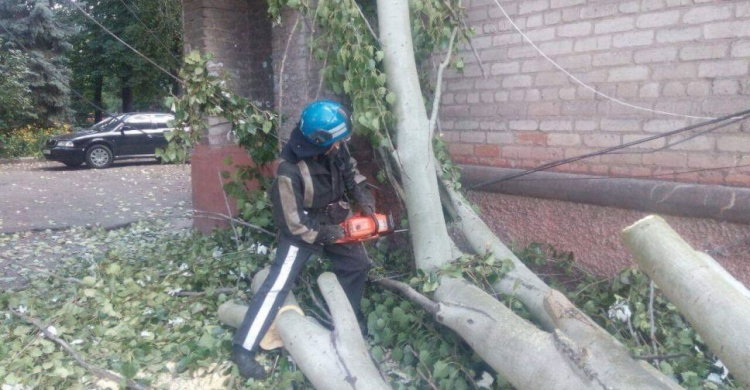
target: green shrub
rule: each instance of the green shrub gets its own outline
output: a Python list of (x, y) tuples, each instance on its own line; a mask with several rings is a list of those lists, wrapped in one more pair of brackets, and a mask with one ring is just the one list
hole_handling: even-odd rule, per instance
[(42, 157), (41, 149), (47, 137), (54, 134), (67, 133), (71, 131), (69, 125), (65, 125), (42, 128), (32, 125), (28, 125), (8, 132), (0, 132), (0, 158)]

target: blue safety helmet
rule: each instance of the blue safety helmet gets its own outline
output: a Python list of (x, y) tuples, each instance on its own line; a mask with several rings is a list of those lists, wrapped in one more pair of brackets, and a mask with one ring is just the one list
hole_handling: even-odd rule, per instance
[(300, 129), (305, 138), (313, 144), (323, 147), (327, 147), (338, 141), (344, 141), (348, 139), (352, 132), (352, 127), (349, 114), (339, 102), (328, 100), (320, 100), (308, 104), (301, 114), (300, 125)]

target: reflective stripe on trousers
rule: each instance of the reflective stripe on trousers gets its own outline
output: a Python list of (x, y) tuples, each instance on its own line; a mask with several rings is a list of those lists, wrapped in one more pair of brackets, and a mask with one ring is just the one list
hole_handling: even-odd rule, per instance
[[(261, 339), (275, 318), (276, 314), (286, 298), (296, 278), (313, 252), (309, 249), (298, 246), (282, 236), (280, 237), (275, 260), (271, 266), (267, 277), (251, 301), (248, 310), (240, 327), (234, 335), (233, 344), (239, 345), (250, 351), (256, 351)], [(361, 243), (331, 245), (323, 247), (323, 255), (333, 261), (333, 271), (347, 296), (358, 319), (362, 321), (360, 300), (370, 267), (370, 261)]]
[(242, 345), (246, 350), (254, 351), (265, 333), (270, 326), (288, 294), (295, 279), (311, 254), (310, 251), (290, 244), (284, 240), (280, 240), (275, 261), (271, 266), (267, 277), (252, 299), (242, 324), (234, 335), (233, 344)]

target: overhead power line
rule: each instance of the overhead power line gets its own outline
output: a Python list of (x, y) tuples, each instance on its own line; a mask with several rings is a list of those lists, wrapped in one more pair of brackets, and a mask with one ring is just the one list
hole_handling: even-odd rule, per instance
[(737, 117), (728, 122), (724, 124), (718, 125), (704, 130), (698, 131), (680, 140), (670, 143), (668, 143), (662, 147), (646, 151), (639, 151), (635, 152), (627, 151), (617, 151), (610, 154), (647, 154), (653, 153), (667, 149), (671, 147), (688, 141), (697, 137), (714, 131), (719, 129), (742, 121), (746, 119), (745, 117)]
[(713, 128), (715, 130), (725, 127), (750, 117), (750, 109), (725, 116), (664, 133), (608, 148), (595, 152), (574, 157), (559, 160), (543, 164), (535, 168), (488, 181), (468, 187), (468, 189), (475, 190), (490, 185), (528, 175), (532, 173), (552, 168), (588, 158), (607, 154), (611, 152), (647, 142), (692, 130), (698, 128), (729, 120), (731, 122), (724, 123)]
[(132, 51), (140, 56), (166, 74), (181, 84), (185, 85), (184, 81), (177, 76), (165, 69), (155, 61), (148, 57), (126, 42), (103, 25), (92, 16), (89, 14), (74, 1), (72, 0), (67, 1), (76, 8), (76, 9), (93, 22), (108, 34)]
[[(72, 5), (104, 31), (126, 47), (146, 60), (161, 71), (175, 80), (184, 86), (186, 84), (185, 81), (163, 68), (158, 63), (136, 49), (100, 23), (72, 0), (68, 0)], [(278, 138), (278, 135), (272, 133), (268, 133), (274, 137)], [(245, 119), (248, 119), (247, 115), (245, 113)], [(214, 101), (215, 104), (219, 104)]]
[(518, 33), (520, 33), (523, 37), (538, 53), (555, 67), (566, 75), (575, 82), (590, 91), (597, 95), (612, 101), (618, 104), (638, 110), (659, 114), (680, 117), (695, 119), (716, 119), (712, 117), (687, 115), (652, 109), (635, 105), (618, 99), (601, 92), (585, 83), (572, 74), (552, 59), (537, 46), (516, 24), (499, 2), (498, 0), (494, 0), (501, 12)]
[[(173, 58), (178, 65), (182, 62), (177, 56), (176, 57), (170, 48), (158, 37), (156, 35), (151, 28), (148, 27), (137, 14), (137, 13), (130, 8), (126, 3), (125, 0), (119, 0), (123, 5), (147, 31), (154, 40)], [(133, 5), (137, 7), (134, 2)]]
[(534, 178), (519, 179), (515, 181), (530, 182), (569, 181), (605, 180), (610, 179), (645, 179), (670, 176), (674, 176), (693, 173), (708, 172), (710, 171), (731, 170), (742, 168), (750, 167), (750, 164), (740, 164), (740, 165), (716, 167), (712, 168), (705, 168), (681, 171), (676, 171), (668, 173), (641, 175), (623, 176), (622, 175), (606, 176), (576, 177), (558, 177)]

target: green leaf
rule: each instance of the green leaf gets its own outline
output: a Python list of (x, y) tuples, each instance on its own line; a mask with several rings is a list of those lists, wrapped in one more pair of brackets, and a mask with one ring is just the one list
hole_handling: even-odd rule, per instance
[(188, 53), (185, 57), (185, 62), (188, 64), (193, 64), (199, 62), (201, 60), (199, 51), (195, 50), (193, 50)]
[(457, 59), (455, 65), (458, 70), (461, 71), (464, 69), (464, 62), (462, 58), (458, 58), (460, 59)]
[(437, 379), (445, 378), (448, 377), (449, 373), (448, 368), (448, 364), (443, 361), (439, 361), (435, 363), (433, 371), (433, 377)]
[(386, 83), (387, 79), (387, 75), (384, 73), (380, 73), (377, 77), (377, 82), (378, 86), (384, 86)]
[(698, 375), (694, 372), (690, 371), (686, 371), (680, 374), (684, 383), (688, 385), (691, 385), (695, 386), (699, 384), (699, 382)]
[(120, 273), (121, 269), (120, 265), (116, 264), (117, 263), (112, 263), (107, 267), (106, 272), (108, 274), (114, 276), (118, 275)]
[(13, 332), (13, 335), (18, 336), (24, 336), (30, 333), (32, 329), (31, 327), (22, 325), (15, 328)]
[(392, 92), (388, 92), (388, 93), (386, 96), (386, 102), (389, 104), (394, 104), (396, 100), (396, 95)]
[(674, 372), (672, 366), (666, 361), (662, 361), (659, 363), (659, 367), (662, 373), (669, 376), (673, 376)]
[(214, 338), (209, 334), (204, 334), (199, 340), (198, 342), (198, 346), (201, 347), (210, 349), (215, 347), (216, 343), (216, 339)]
[(373, 358), (378, 362), (379, 362), (383, 361), (384, 353), (382, 348), (378, 346), (377, 346), (373, 348), (372, 349), (371, 353)]

